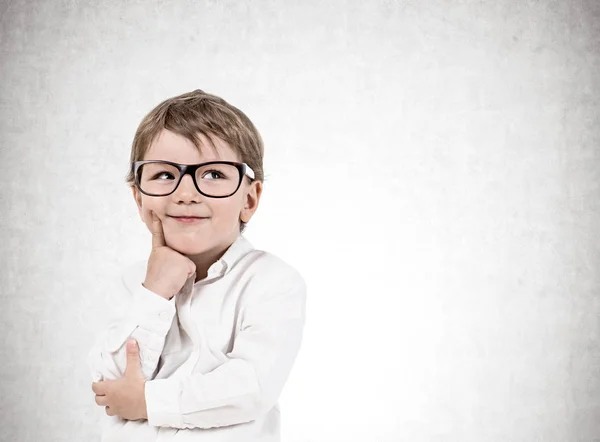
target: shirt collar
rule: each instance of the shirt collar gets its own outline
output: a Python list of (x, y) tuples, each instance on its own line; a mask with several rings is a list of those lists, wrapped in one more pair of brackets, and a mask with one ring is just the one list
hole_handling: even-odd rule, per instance
[(253, 245), (241, 234), (240, 234), (224, 253), (222, 257), (210, 266), (207, 273), (207, 279), (212, 279), (226, 274), (241, 258), (254, 249)]
[(223, 276), (245, 255), (254, 249), (253, 245), (243, 236), (240, 234), (224, 253), (222, 257), (210, 266), (207, 272), (207, 276), (203, 279), (195, 283), (196, 272), (191, 276), (189, 277), (180, 291), (180, 293), (187, 294), (193, 293), (194, 287), (199, 286)]
[[(188, 279), (180, 291), (184, 293), (190, 293), (195, 285), (209, 281), (225, 275), (239, 260), (254, 249), (253, 245), (240, 233), (236, 239), (229, 247), (220, 259), (218, 260), (209, 267), (206, 278), (194, 284), (196, 273), (194, 272), (193, 276)], [(144, 281), (147, 269), (147, 260), (141, 260), (129, 267), (123, 276), (125, 283), (130, 290), (134, 290), (134, 288), (139, 286)]]

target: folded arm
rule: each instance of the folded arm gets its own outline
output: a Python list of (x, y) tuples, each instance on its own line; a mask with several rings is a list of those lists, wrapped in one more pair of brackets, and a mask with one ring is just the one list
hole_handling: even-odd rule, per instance
[(242, 321), (231, 352), (227, 354), (227, 361), (209, 373), (195, 373), (181, 379), (155, 379), (146, 382), (145, 391), (149, 425), (182, 428), (209, 428), (249, 422), (268, 412), (276, 403), (287, 379), (300, 348), (305, 319), (306, 286), (301, 276), (297, 276), (283, 283), (272, 287), (260, 297), (248, 302), (241, 311)]

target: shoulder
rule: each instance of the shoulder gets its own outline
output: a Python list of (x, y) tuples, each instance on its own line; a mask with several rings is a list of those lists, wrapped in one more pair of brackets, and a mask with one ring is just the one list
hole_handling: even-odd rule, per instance
[[(287, 320), (294, 318), (304, 318), (307, 299), (307, 285), (305, 279), (298, 269), (288, 262), (276, 255), (267, 251), (255, 249), (246, 255), (239, 263), (239, 279), (242, 290), (240, 306), (244, 320), (254, 320), (249, 318), (261, 318), (274, 317)], [(259, 316), (251, 316), (258, 312)]]
[(301, 273), (292, 265), (275, 254), (259, 249), (252, 249), (240, 262), (241, 269), (247, 276), (250, 283), (259, 284), (263, 286), (280, 286), (278, 287), (300, 286), (305, 288), (306, 284), (305, 280)]

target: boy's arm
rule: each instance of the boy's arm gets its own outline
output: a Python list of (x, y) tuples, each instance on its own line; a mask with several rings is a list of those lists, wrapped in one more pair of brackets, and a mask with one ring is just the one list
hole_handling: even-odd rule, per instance
[(195, 373), (181, 379), (170, 378), (150, 380), (145, 383), (145, 395), (149, 425), (183, 429), (219, 427), (252, 421), (265, 414), (275, 405), (291, 370), (300, 347), (305, 320), (306, 286), (302, 277), (297, 274), (286, 282), (279, 281), (257, 299), (247, 304), (242, 310), (242, 325), (226, 362), (209, 373)]
[(129, 337), (137, 340), (140, 352), (140, 361), (143, 373), (147, 379), (151, 379), (155, 374), (159, 358), (164, 347), (165, 338), (170, 328), (176, 311), (175, 306), (175, 296), (169, 301), (147, 289), (140, 283), (134, 284), (130, 290), (121, 276), (106, 295), (106, 301), (109, 307), (109, 317), (103, 322), (108, 325), (96, 338), (95, 342), (88, 354), (88, 363), (93, 382), (104, 380), (113, 380), (122, 377), (126, 366), (126, 342)]

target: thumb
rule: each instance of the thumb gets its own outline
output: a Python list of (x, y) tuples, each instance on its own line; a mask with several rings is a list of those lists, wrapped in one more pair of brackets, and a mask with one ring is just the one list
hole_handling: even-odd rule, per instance
[(141, 366), (139, 354), (139, 348), (137, 342), (133, 339), (128, 339), (126, 347), (126, 364), (125, 375), (132, 373), (136, 373), (141, 371)]

